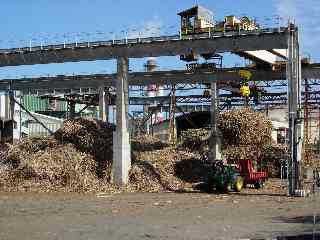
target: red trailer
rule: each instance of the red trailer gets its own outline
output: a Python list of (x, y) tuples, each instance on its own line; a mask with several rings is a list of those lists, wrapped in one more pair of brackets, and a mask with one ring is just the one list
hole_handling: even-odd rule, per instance
[(252, 184), (256, 187), (254, 188), (261, 188), (268, 177), (267, 171), (255, 171), (254, 168), (253, 164), (253, 160), (248, 159), (244, 159), (239, 161), (238, 167), (240, 175), (241, 176), (243, 177), (244, 181), (244, 186), (246, 186), (248, 184)]

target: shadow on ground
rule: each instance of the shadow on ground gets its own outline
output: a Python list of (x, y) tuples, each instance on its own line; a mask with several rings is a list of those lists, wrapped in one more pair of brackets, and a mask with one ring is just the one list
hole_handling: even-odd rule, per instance
[[(278, 217), (276, 220), (286, 223), (290, 223), (307, 224), (313, 224), (314, 222), (314, 216), (298, 216), (296, 217), (288, 218), (282, 217)], [(316, 219), (319, 223), (319, 218), (318, 220)]]
[(209, 172), (210, 172), (212, 168), (204, 163), (204, 162), (199, 160), (199, 159), (194, 158), (192, 159), (182, 160), (176, 163), (174, 167), (175, 176), (186, 182), (191, 183), (203, 182), (207, 181)]
[(320, 226), (317, 224), (313, 225), (314, 221), (314, 216), (298, 216), (294, 217), (290, 217), (290, 218), (285, 217), (281, 217), (273, 218), (277, 221), (290, 224), (304, 224), (308, 225), (302, 228), (305, 228), (299, 233), (285, 234), (284, 236), (280, 236), (275, 239), (280, 240), (320, 240), (320, 232), (315, 230)]
[(242, 192), (234, 192), (233, 194), (241, 196), (263, 196), (278, 197), (276, 196), (281, 197), (285, 197), (286, 195), (287, 194), (277, 193), (268, 193), (260, 192), (262, 193), (252, 192), (248, 193)]
[(287, 236), (285, 236), (277, 237), (276, 240), (320, 240), (320, 234), (319, 232), (317, 233), (307, 233), (299, 235)]

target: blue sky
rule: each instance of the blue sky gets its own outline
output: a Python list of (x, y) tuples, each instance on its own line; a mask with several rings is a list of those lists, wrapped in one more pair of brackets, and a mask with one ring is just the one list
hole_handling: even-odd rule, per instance
[[(124, 36), (123, 30), (134, 36), (139, 31), (149, 34), (172, 34), (177, 32), (179, 25), (179, 20), (176, 13), (193, 5), (197, 1), (191, 0), (180, 0), (176, 1), (168, 0), (144, 0), (136, 1), (120, 0), (116, 1), (98, 0), (54, 0), (31, 0), (27, 1), (19, 0), (5, 0), (1, 2), (0, 41), (0, 48), (19, 46), (28, 46), (31, 40), (31, 45), (38, 45), (48, 43), (54, 43), (66, 41), (80, 41), (100, 39), (109, 39), (115, 36), (119, 38)], [(266, 0), (262, 1), (242, 0), (223, 0), (219, 1), (205, 0), (198, 0), (198, 3), (212, 10), (218, 20), (227, 14), (255, 16), (261, 25), (276, 25), (276, 15), (281, 14), (285, 19), (289, 17), (294, 18), (301, 27), (301, 39), (302, 48), (301, 52), (305, 55), (310, 54), (315, 61), (320, 59), (319, 45), (320, 39), (320, 23), (318, 16), (320, 9), (320, 0)], [(98, 61), (93, 62), (41, 65), (0, 68), (0, 78), (11, 76), (76, 73), (112, 72), (116, 69), (113, 61)], [(175, 58), (162, 58), (157, 60), (162, 68), (180, 68), (184, 65)], [(131, 60), (131, 70), (142, 70), (144, 60)], [(231, 65), (244, 62), (234, 57), (226, 60), (225, 64)]]

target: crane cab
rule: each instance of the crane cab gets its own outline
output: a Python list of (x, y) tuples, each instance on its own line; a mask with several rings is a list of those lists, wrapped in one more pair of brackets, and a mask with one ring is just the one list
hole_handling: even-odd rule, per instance
[(180, 31), (182, 36), (193, 34), (196, 34), (205, 32), (209, 32), (210, 29), (214, 27), (213, 13), (209, 10), (205, 8), (198, 5), (195, 6), (179, 13), (178, 14), (181, 18), (181, 27)]

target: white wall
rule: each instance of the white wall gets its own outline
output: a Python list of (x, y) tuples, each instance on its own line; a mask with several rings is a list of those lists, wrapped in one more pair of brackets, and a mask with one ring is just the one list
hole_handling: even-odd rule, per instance
[[(319, 140), (319, 132), (320, 116), (318, 108), (317, 110), (312, 110), (314, 111), (310, 114), (309, 121), (309, 135), (310, 135), (309, 139), (310, 143), (314, 143), (318, 138)], [(279, 109), (269, 109), (268, 112), (268, 118), (273, 121), (282, 123), (283, 124), (288, 124), (288, 111), (287, 106), (283, 106), (283, 108)], [(304, 116), (303, 110), (302, 112), (302, 116)], [(267, 110), (263, 112), (266, 114)]]

